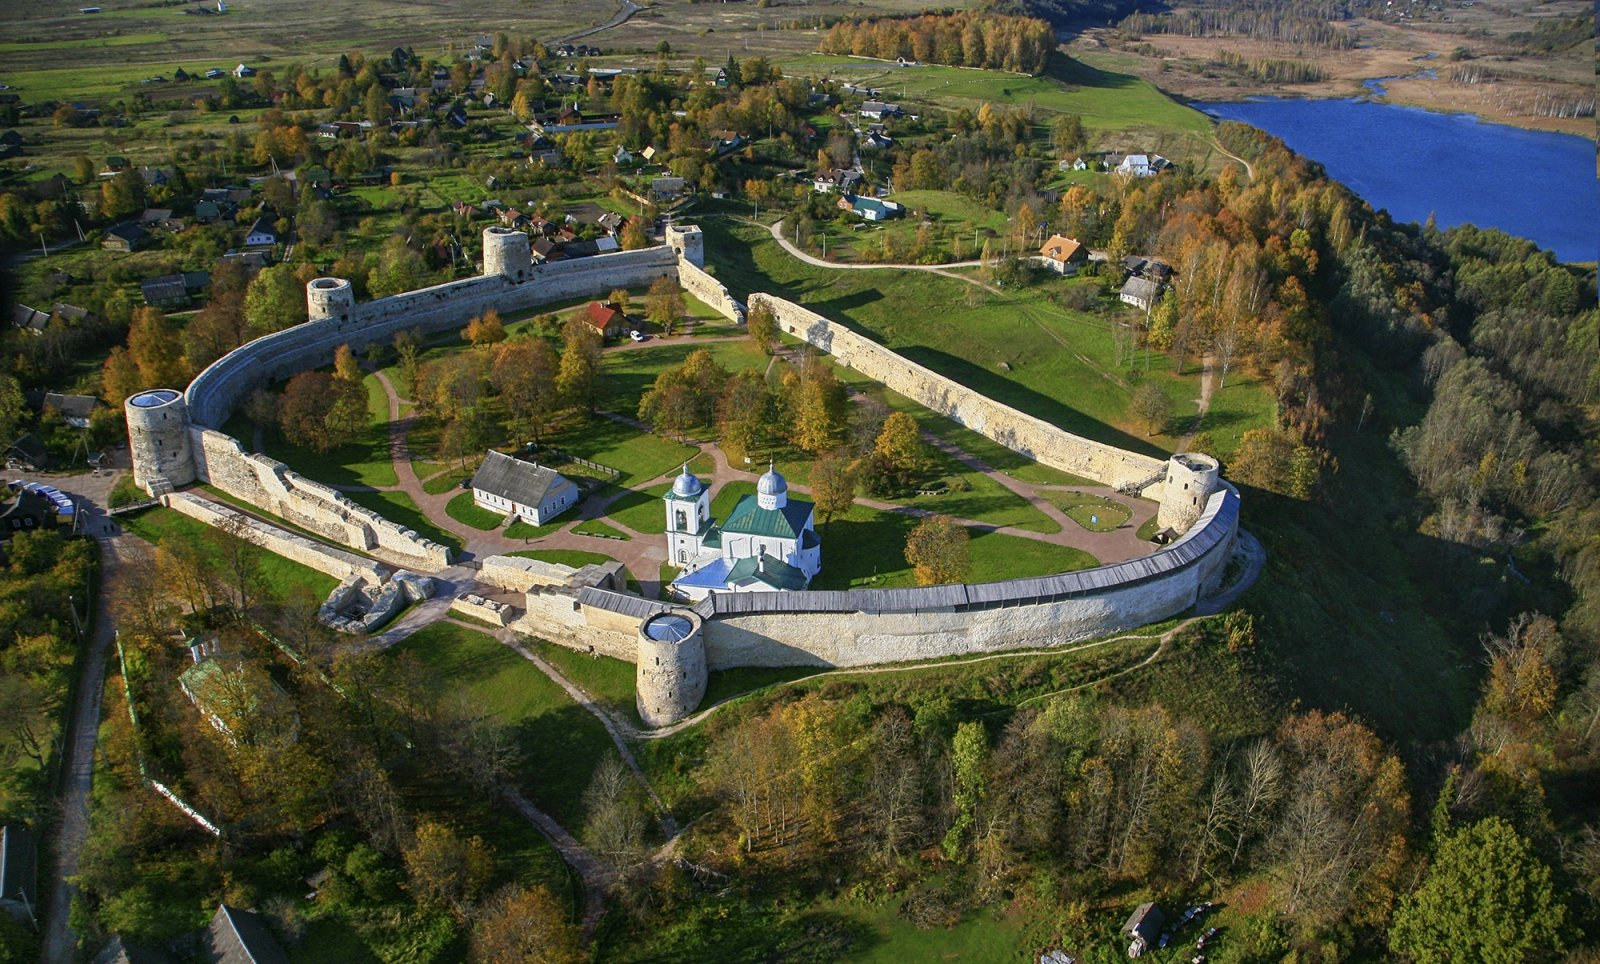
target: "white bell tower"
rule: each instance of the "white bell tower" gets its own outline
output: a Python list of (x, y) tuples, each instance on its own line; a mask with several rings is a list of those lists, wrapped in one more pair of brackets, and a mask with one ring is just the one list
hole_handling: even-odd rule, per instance
[(689, 471), (685, 462), (682, 472), (664, 498), (668, 547), (669, 563), (686, 572), (694, 570), (705, 532), (710, 528), (709, 492), (706, 486)]

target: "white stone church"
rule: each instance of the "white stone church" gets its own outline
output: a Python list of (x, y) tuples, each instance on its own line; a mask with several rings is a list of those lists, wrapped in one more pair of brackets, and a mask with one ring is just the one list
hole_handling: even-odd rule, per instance
[(786, 480), (772, 467), (759, 478), (756, 495), (743, 497), (721, 525), (710, 517), (710, 490), (686, 466), (664, 498), (669, 561), (683, 571), (671, 586), (678, 594), (696, 602), (715, 592), (753, 592), (804, 590), (820, 569), (820, 540), (815, 530), (813, 503), (789, 498)]

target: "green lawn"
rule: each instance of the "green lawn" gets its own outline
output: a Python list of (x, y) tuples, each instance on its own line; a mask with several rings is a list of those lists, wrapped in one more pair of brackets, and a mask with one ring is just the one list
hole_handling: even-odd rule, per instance
[[(847, 514), (818, 529), (822, 542), (822, 570), (812, 584), (814, 589), (890, 588), (916, 585), (912, 569), (903, 556), (906, 539), (919, 520), (911, 516), (857, 505)], [(970, 544), (972, 564), (967, 582), (985, 582), (1091, 568), (1099, 564), (1094, 557), (1078, 549), (1050, 544), (1022, 537), (992, 532), (974, 535)]]
[(1022, 577), (1058, 573), (1093, 568), (1099, 565), (1098, 559), (1083, 550), (995, 532), (974, 534), (971, 543), (971, 569), (967, 581), (977, 583), (998, 581)]
[(616, 522), (643, 535), (659, 535), (665, 532), (665, 510), (662, 498), (671, 488), (671, 483), (662, 483), (640, 490), (628, 490), (609, 505), (606, 516)]
[(423, 482), (423, 491), (431, 495), (437, 495), (445, 493), (457, 488), (462, 478), (467, 477), (461, 472), (457, 471), (451, 472), (447, 471)]
[[(320, 599), (326, 597), (338, 584), (338, 579), (263, 549), (256, 573), (272, 595), (281, 600), (290, 599), (299, 592)], [(203, 538), (216, 531), (201, 522), (164, 507), (157, 507), (123, 517), (120, 524), (127, 530), (154, 544), (166, 535), (189, 538)]]
[(977, 228), (1004, 230), (1007, 219), (1004, 212), (990, 208), (966, 196), (952, 191), (934, 190), (899, 191), (890, 197), (913, 213), (907, 220), (916, 221), (915, 214), (919, 212), (937, 224), (948, 226), (956, 224), (969, 224)]
[(506, 516), (479, 506), (474, 501), (474, 493), (470, 491), (462, 491), (446, 503), (446, 512), (453, 519), (478, 530), (491, 531), (497, 529), (505, 523)]
[(625, 533), (599, 519), (592, 519), (581, 522), (571, 530), (577, 534), (624, 540), (630, 540), (629, 536)]
[(532, 549), (513, 551), (509, 555), (527, 558), (579, 568), (591, 564), (604, 564), (615, 560), (610, 556), (600, 553), (582, 550), (564, 549)]
[(1137, 538), (1144, 541), (1151, 541), (1161, 529), (1157, 516), (1153, 516), (1140, 526), (1136, 534)]
[(655, 479), (692, 458), (698, 451), (693, 448), (610, 419), (597, 417), (583, 423), (571, 426), (548, 440), (548, 445), (575, 456), (617, 469), (621, 473), (615, 482), (619, 485), (632, 486)]
[(615, 750), (602, 725), (526, 659), (486, 634), (451, 623), (429, 625), (388, 652), (414, 654), (429, 671), (428, 678), (440, 699), (466, 698), (512, 728), (523, 755), (515, 780), (532, 801), (574, 833), (582, 827), (584, 811), (580, 798), (599, 759)]
[(512, 539), (537, 539), (558, 531), (573, 521), (569, 518), (558, 518), (550, 522), (535, 526), (518, 517), (505, 531), (506, 537)]
[(379, 491), (375, 492), (351, 492), (346, 494), (351, 501), (377, 512), (390, 521), (415, 531), (421, 536), (459, 551), (463, 544), (457, 536), (438, 527), (429, 520), (408, 494), (398, 491)]
[(1087, 530), (1100, 532), (1113, 531), (1128, 522), (1132, 515), (1132, 510), (1124, 503), (1093, 494), (1045, 489), (1040, 495), (1061, 509), (1080, 526)]

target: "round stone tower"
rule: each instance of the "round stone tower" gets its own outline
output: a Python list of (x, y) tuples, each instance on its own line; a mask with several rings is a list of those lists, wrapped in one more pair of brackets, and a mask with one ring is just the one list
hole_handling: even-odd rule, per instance
[(314, 279), (307, 284), (307, 303), (309, 320), (314, 322), (326, 320), (349, 321), (355, 307), (355, 298), (351, 283), (344, 279), (327, 277)]
[(182, 393), (169, 389), (153, 389), (132, 396), (125, 401), (125, 415), (129, 439), (134, 482), (153, 497), (196, 480), (196, 470), (191, 445), (186, 404)]
[(704, 696), (707, 684), (707, 669), (700, 617), (691, 610), (677, 609), (650, 616), (640, 625), (636, 672), (636, 702), (639, 715), (648, 727), (661, 727), (686, 718), (697, 708)]
[(1203, 512), (1206, 499), (1219, 486), (1219, 463), (1211, 457), (1200, 453), (1179, 453), (1168, 459), (1165, 483), (1157, 518), (1159, 526), (1171, 528), (1182, 534)]
[(520, 283), (530, 276), (532, 262), (529, 236), (525, 233), (511, 228), (499, 226), (486, 227), (482, 235), (484, 276), (502, 275), (511, 281)]

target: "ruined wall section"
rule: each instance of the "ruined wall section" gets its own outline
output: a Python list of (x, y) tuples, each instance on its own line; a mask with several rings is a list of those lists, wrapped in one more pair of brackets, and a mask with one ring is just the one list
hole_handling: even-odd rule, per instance
[[(1015, 410), (912, 361), (873, 341), (794, 303), (759, 292), (750, 297), (752, 311), (758, 304), (771, 308), (781, 330), (828, 353), (847, 366), (1001, 444), (1040, 463), (1112, 486), (1134, 485), (1160, 479), (1165, 469), (1164, 460), (1129, 452), (1073, 434), (1033, 416)], [(1159, 484), (1142, 491), (1145, 496), (1159, 498)]]
[(740, 323), (745, 322), (744, 314), (739, 304), (725, 285), (712, 275), (685, 259), (680, 259), (678, 266), (679, 285), (686, 291), (725, 317)]
[(188, 493), (172, 493), (163, 497), (163, 503), (177, 512), (211, 526), (228, 526), (250, 541), (276, 554), (341, 580), (360, 578), (373, 585), (381, 584), (389, 575), (388, 568), (373, 560), (316, 542), (301, 535), (245, 515), (230, 507), (209, 501)]

